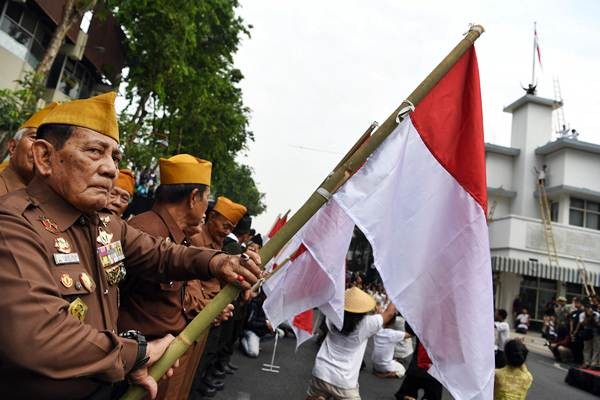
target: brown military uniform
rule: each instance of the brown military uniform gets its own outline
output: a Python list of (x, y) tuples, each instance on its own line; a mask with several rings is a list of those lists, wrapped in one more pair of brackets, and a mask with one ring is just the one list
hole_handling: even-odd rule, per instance
[[(119, 312), (119, 329), (123, 331), (131, 329), (139, 330), (145, 334), (151, 339), (162, 337), (169, 333), (176, 335), (186, 326), (183, 304), (183, 282), (174, 282), (162, 283), (157, 280), (135, 274), (129, 274), (123, 287), (121, 306)], [(145, 212), (134, 217), (129, 221), (129, 225), (137, 228), (146, 233), (162, 238), (166, 238), (175, 243), (189, 246), (190, 242), (166, 208), (159, 204), (155, 204), (152, 210)], [(197, 349), (198, 345), (194, 343), (179, 360), (180, 364), (170, 379), (159, 382), (159, 388), (157, 399), (162, 400), (169, 399), (177, 400), (187, 398), (190, 388), (182, 384), (189, 368), (190, 357)]]
[(26, 186), (11, 166), (9, 165), (5, 170), (0, 173), (0, 196), (17, 190), (25, 187)]
[[(162, 337), (169, 333), (176, 335), (187, 326), (183, 308), (183, 282), (174, 281), (163, 283), (151, 278), (138, 274), (131, 273), (126, 278), (124, 283), (119, 314), (119, 331), (134, 329), (141, 331), (150, 340)], [(156, 237), (167, 238), (174, 243), (189, 246), (190, 242), (164, 206), (155, 205), (152, 210), (145, 212), (134, 217), (128, 222), (129, 225)]]
[(109, 284), (107, 272), (113, 268), (101, 255), (102, 241), (119, 242), (122, 256), (130, 272), (140, 271), (161, 281), (209, 278), (208, 264), (215, 251), (177, 246), (143, 233), (116, 217), (97, 213), (86, 216), (59, 197), (43, 180), (35, 178), (26, 189), (14, 192), (3, 198), (0, 210), (0, 281), (2, 292), (0, 299), (0, 349), (0, 392), (18, 399), (79, 399), (88, 396), (106, 384), (123, 380), (134, 364), (137, 352), (136, 342), (117, 337), (118, 286)]

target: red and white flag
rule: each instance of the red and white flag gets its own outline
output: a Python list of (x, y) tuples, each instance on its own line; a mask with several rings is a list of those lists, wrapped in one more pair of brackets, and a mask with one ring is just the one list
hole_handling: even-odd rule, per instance
[(374, 261), (389, 296), (423, 343), (432, 360), (431, 374), (437, 379), (458, 399), (493, 399), (494, 367), (493, 294), (488, 231), (486, 221), (487, 196), (482, 115), (478, 67), (475, 51), (472, 47), (403, 121), (361, 168), (334, 196), (333, 200), (342, 207), (366, 236), (373, 248)]
[(330, 202), (317, 212), (292, 239), (276, 258), (276, 263), (283, 266), (264, 284), (263, 288), (267, 297), (263, 305), (264, 312), (274, 327), (285, 321), (290, 321), (297, 337), (297, 346), (312, 336), (312, 308), (318, 308), (337, 326), (341, 329), (343, 321), (343, 312), (345, 281), (345, 261), (352, 235), (354, 224), (336, 203)]
[(539, 39), (537, 32), (537, 28), (535, 24), (534, 25), (534, 50), (537, 56), (538, 61), (541, 69), (542, 66), (541, 55), (541, 53)]

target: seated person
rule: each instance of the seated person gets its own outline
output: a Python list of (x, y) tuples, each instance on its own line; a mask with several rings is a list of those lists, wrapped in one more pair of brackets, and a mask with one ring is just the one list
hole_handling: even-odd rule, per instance
[(392, 318), (374, 337), (374, 344), (372, 356), (373, 372), (378, 378), (400, 378), (404, 376), (405, 372), (405, 368), (401, 363), (394, 359), (395, 345), (408, 339), (412, 336), (403, 331), (393, 329), (395, 322), (395, 318)]

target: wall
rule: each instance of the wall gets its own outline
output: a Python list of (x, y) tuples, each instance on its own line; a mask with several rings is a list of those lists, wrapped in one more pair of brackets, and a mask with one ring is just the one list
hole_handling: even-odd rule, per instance
[(22, 78), (24, 71), (32, 68), (24, 61), (27, 51), (27, 49), (16, 41), (3, 31), (0, 31), (0, 57), (1, 63), (0, 84), (0, 88), (7, 89), (14, 89), (17, 87), (15, 80)]
[(513, 190), (513, 184), (512, 180), (513, 170), (513, 157), (506, 155), (491, 152), (487, 151), (486, 154), (486, 164), (487, 186), (493, 188), (499, 188), (501, 187), (507, 190)]

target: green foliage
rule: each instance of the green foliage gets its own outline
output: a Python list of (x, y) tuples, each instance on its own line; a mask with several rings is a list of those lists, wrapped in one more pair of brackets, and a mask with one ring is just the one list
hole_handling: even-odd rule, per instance
[[(222, 194), (245, 204), (256, 213), (264, 211), (263, 197), (256, 187), (249, 167), (236, 164), (235, 157), (254, 138), (248, 127), (248, 109), (243, 105), (241, 89), (237, 86), (243, 77), (242, 73), (233, 66), (233, 55), (237, 50), (241, 37), (249, 34), (248, 28), (234, 12), (238, 5), (237, 0), (209, 0), (199, 1), (177, 0), (110, 0), (109, 4), (127, 35), (127, 71), (124, 78), (126, 99), (128, 106), (121, 117), (120, 125), (125, 158), (137, 168), (156, 165), (158, 158), (181, 153), (189, 153), (213, 162), (213, 187), (222, 189)], [(221, 170), (223, 165), (239, 179), (232, 179), (226, 172)]]
[(6, 132), (13, 134), (17, 131), (18, 127), (32, 115), (37, 111), (38, 99), (42, 97), (44, 90), (44, 86), (36, 74), (32, 72), (27, 72), (23, 79), (16, 81), (19, 86), (15, 89), (0, 89), (0, 131)]

